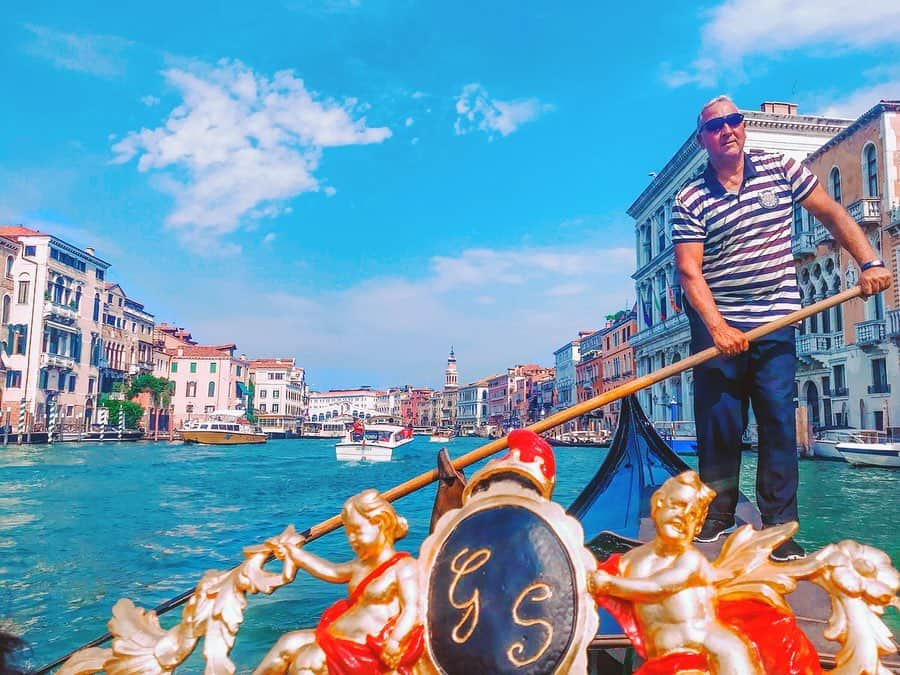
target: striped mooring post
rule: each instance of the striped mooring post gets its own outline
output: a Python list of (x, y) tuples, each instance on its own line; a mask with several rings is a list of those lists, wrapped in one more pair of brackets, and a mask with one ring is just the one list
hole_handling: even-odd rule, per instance
[(125, 421), (124, 406), (120, 406), (118, 412), (118, 437), (121, 441), (125, 428)]
[(25, 432), (26, 412), (26, 401), (24, 397), (20, 401), (17, 432), (17, 440), (20, 445), (23, 441)]
[(57, 405), (55, 397), (48, 400), (48, 443), (52, 443), (56, 434), (57, 422)]

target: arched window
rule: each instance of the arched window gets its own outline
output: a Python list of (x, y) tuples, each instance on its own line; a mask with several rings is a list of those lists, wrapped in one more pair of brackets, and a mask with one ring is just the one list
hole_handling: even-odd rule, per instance
[(878, 197), (878, 175), (876, 149), (874, 145), (869, 144), (864, 151), (864, 174), (866, 182), (867, 192), (868, 197)]
[(95, 293), (93, 309), (93, 321), (98, 322), (100, 319), (100, 297), (99, 293)]
[(2, 325), (8, 325), (10, 316), (11, 298), (9, 295), (4, 295), (2, 302)]
[(14, 261), (14, 257), (10, 255), (7, 257), (6, 261), (5, 274), (7, 278), (12, 278), (12, 273)]
[(211, 397), (215, 396), (215, 382), (211, 380), (208, 384), (208, 392), (206, 396)]
[(834, 167), (831, 171), (829, 177), (829, 190), (832, 196), (838, 203), (842, 203), (841, 179), (838, 167)]

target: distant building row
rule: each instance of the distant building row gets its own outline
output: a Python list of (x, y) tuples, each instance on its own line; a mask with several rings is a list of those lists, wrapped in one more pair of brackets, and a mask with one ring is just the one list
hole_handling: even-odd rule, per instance
[(90, 430), (102, 418), (98, 413), (99, 396), (113, 392), (115, 385), (145, 373), (173, 381), (173, 394), (164, 402), (143, 401), (148, 412), (145, 422), (155, 428), (157, 410), (161, 429), (178, 428), (182, 421), (222, 409), (247, 408), (255, 387), (254, 406), (261, 412), (261, 425), (299, 425), (307, 406), (307, 390), (303, 368), (297, 367), (293, 358), (252, 360), (236, 355), (236, 345), (199, 346), (187, 331), (164, 323), (158, 325), (142, 303), (128, 297), (122, 287), (106, 278), (110, 264), (96, 255), (92, 248), (80, 249), (54, 236), (20, 226), (1, 226), (0, 231), (0, 258), (5, 269), (0, 282), (0, 422), (18, 430), (45, 431), (50, 428), (73, 432)]

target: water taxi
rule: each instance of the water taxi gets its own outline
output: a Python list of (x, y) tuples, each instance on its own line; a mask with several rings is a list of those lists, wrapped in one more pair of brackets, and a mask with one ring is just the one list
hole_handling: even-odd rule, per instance
[(413, 440), (412, 429), (397, 424), (387, 423), (364, 423), (358, 422), (347, 432), (343, 440), (336, 444), (336, 458), (341, 461), (389, 461), (395, 448), (408, 444)]
[(455, 432), (451, 429), (434, 429), (429, 438), (430, 442), (444, 443), (449, 442), (455, 437)]
[(679, 455), (697, 455), (697, 442), (695, 421), (686, 420), (676, 420), (674, 421), (655, 421), (653, 425), (655, 429), (674, 452)]
[(863, 444), (882, 443), (888, 442), (886, 432), (872, 429), (859, 429), (848, 427), (840, 428), (826, 428), (819, 430), (813, 442), (813, 457), (823, 459), (844, 461), (844, 456), (838, 450), (837, 445), (841, 443)]
[(181, 436), (184, 442), (212, 445), (229, 445), (258, 444), (267, 442), (267, 435), (259, 427), (250, 424), (244, 416), (244, 411), (236, 410), (223, 410), (213, 412), (207, 420), (190, 422), (181, 429)]
[(849, 463), (856, 466), (873, 466), (885, 468), (900, 468), (900, 443), (887, 443), (840, 442), (835, 446), (838, 453)]
[(611, 434), (608, 430), (602, 429), (595, 431), (584, 430), (567, 432), (562, 434), (557, 437), (547, 437), (546, 439), (551, 446), (564, 447), (605, 447), (610, 444)]

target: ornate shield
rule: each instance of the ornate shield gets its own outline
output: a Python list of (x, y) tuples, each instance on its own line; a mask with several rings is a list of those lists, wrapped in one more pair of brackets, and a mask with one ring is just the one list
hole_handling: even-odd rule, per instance
[(469, 675), (476, 672), (530, 674), (587, 672), (586, 650), (599, 625), (594, 603), (586, 588), (586, 570), (595, 567), (594, 557), (583, 546), (583, 532), (579, 522), (565, 514), (564, 509), (516, 481), (502, 480), (469, 497), (462, 508), (446, 513), (421, 548), (420, 561), (423, 572), (423, 605), (427, 654), (437, 670), (448, 675)]

